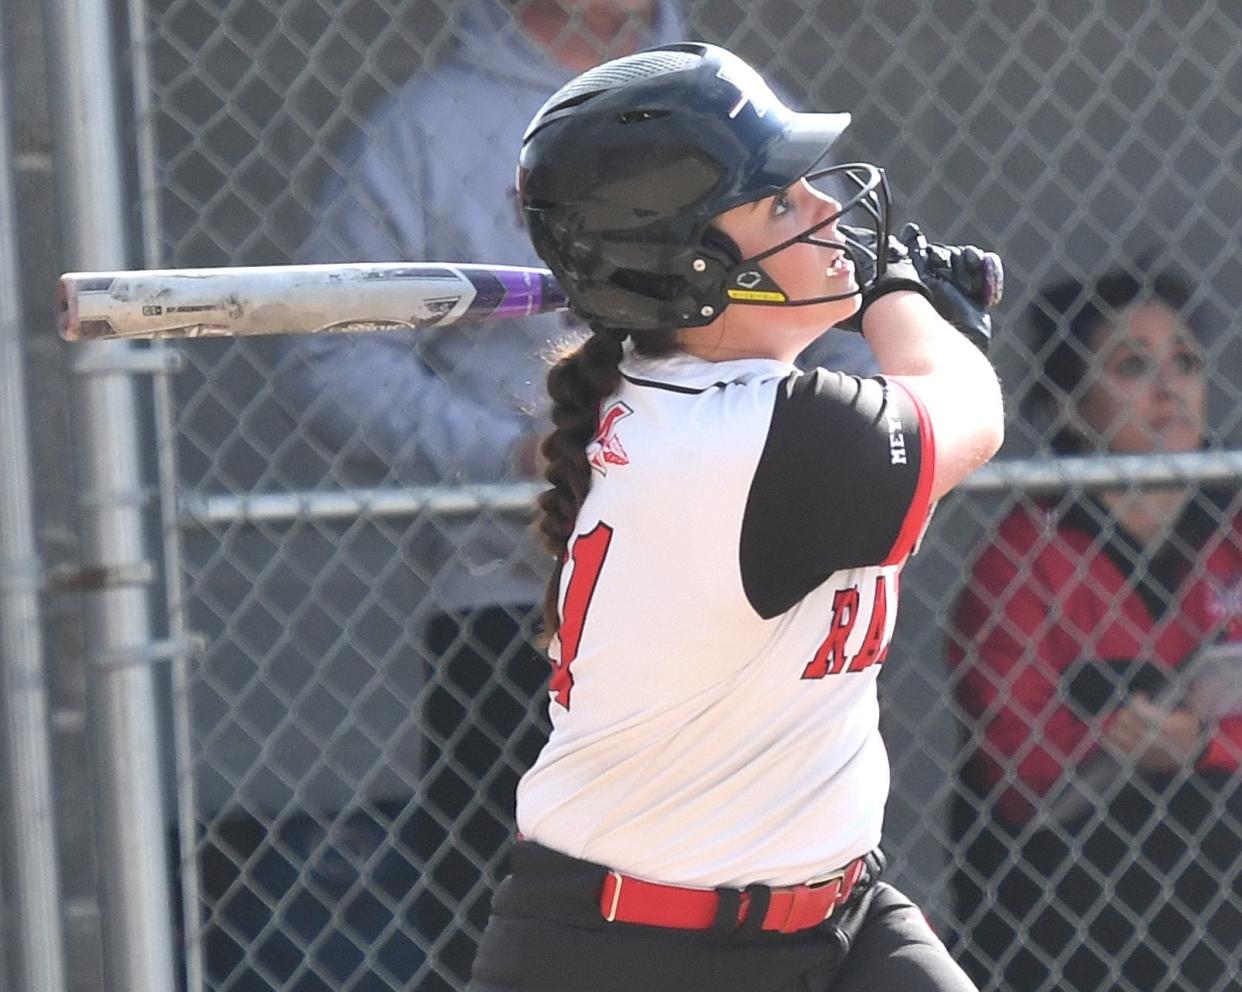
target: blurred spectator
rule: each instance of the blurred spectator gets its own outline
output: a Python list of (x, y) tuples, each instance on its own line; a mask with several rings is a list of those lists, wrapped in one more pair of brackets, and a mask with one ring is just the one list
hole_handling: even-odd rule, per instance
[[(1242, 506), (1236, 486), (1181, 485), (1066, 494), (1014, 507), (977, 560), (956, 609), (948, 657), (957, 674), (956, 694), (970, 731), (963, 790), (954, 812), (960, 864), (955, 883), (964, 964), (983, 988), (1086, 990), (1238, 990), (1242, 917), (1242, 704)], [(1027, 410), (1048, 424), (1056, 454), (1188, 452), (1208, 446), (1204, 356), (1189, 318), (1190, 289), (1176, 273), (1140, 267), (1108, 274), (1093, 285), (1065, 284), (1047, 290), (1035, 313), (1044, 379), (1028, 400)]]
[[(513, 181), (522, 131), (548, 94), (591, 65), (656, 44), (685, 40), (687, 28), (675, 0), (468, 0), (455, 29), (456, 47), (385, 102), (346, 156), (347, 172), (327, 187), (302, 262), (437, 260), (539, 265), (520, 221)], [(488, 875), (513, 830), (512, 807), (517, 777), (534, 758), (546, 734), (543, 696), (548, 664), (532, 643), (546, 576), (546, 557), (530, 539), (527, 516), (488, 512), (463, 518), (419, 519), (412, 547), (433, 604), (424, 639), (431, 682), (423, 716), (430, 744), (417, 833), (443, 920), (423, 936), (436, 940), (459, 904), (480, 930), (487, 918)], [(318, 336), (289, 339), (281, 386), (313, 433), (339, 454), (340, 477), (354, 486), (491, 483), (534, 478), (536, 442), (548, 427), (544, 405), (548, 350), (572, 329), (566, 319), (552, 316), (440, 332)], [(448, 974), (465, 983), (474, 942), (462, 932), (440, 941), (438, 954)]]

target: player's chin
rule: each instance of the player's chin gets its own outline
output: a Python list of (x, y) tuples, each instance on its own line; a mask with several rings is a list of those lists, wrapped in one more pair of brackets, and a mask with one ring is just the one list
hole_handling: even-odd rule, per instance
[(858, 306), (860, 298), (859, 286), (856, 280), (852, 262), (843, 258), (826, 270), (826, 277), (824, 295), (845, 297), (845, 302), (849, 302), (855, 310)]

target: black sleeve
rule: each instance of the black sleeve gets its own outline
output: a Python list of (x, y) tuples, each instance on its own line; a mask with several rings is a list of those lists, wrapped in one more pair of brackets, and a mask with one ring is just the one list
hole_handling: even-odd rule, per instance
[(748, 599), (759, 615), (768, 618), (781, 614), (838, 569), (885, 564), (910, 552), (927, 515), (932, 458), (926, 423), (915, 398), (902, 387), (878, 377), (866, 379), (820, 369), (804, 375), (791, 375), (778, 392), (767, 437), (748, 496), (740, 540), (741, 575)]

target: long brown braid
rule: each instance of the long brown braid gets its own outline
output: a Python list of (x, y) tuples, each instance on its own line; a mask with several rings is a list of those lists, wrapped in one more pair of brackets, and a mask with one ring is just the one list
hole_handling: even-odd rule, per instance
[(562, 569), (578, 513), (591, 487), (591, 471), (585, 451), (596, 433), (601, 401), (618, 389), (621, 379), (619, 368), (625, 340), (632, 337), (636, 352), (651, 357), (672, 353), (680, 348), (672, 331), (632, 332), (593, 324), (591, 335), (579, 345), (557, 359), (547, 375), (547, 387), (552, 403), (553, 430), (543, 439), (540, 450), (547, 463), (545, 477), (552, 487), (539, 495), (537, 525), (544, 547), (556, 558), (556, 566), (545, 591), (543, 610), (545, 644), (559, 628), (558, 597)]

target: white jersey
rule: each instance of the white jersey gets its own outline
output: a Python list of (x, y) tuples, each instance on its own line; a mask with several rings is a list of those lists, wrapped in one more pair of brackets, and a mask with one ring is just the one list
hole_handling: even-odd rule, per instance
[(757, 359), (711, 363), (683, 355), (653, 361), (626, 355), (621, 388), (601, 405), (600, 428), (591, 446), (592, 488), (580, 512), (561, 577), (561, 628), (552, 645), (551, 737), (517, 790), (517, 820), (522, 836), (565, 853), (648, 879), (674, 884), (739, 887), (752, 883), (794, 884), (821, 877), (879, 844), (889, 780), (888, 759), (878, 731), (877, 675), (894, 627), (900, 568), (919, 540), (928, 518), (933, 459), (930, 426), (916, 395), (896, 382), (818, 370), (804, 375), (783, 362)]

